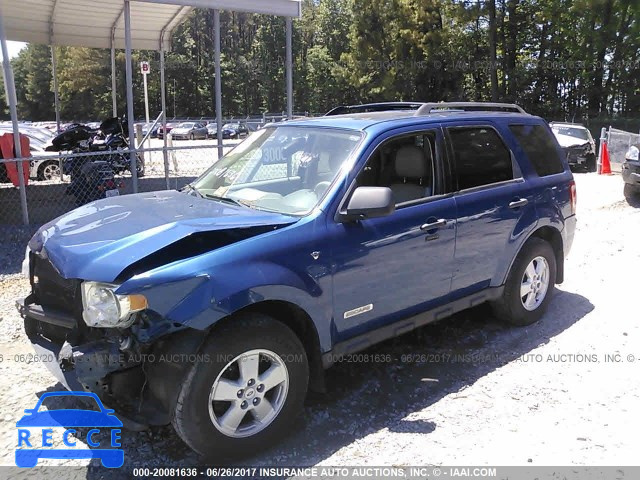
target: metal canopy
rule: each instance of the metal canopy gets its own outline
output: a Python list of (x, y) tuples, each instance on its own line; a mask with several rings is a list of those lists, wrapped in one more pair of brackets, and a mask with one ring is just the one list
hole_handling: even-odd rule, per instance
[[(9, 40), (51, 45), (75, 46), (99, 48), (125, 48), (124, 15), (124, 1), (104, 0), (0, 0), (0, 9), (4, 18), (6, 35)], [(170, 50), (171, 33), (186, 17), (194, 7), (250, 12), (296, 17), (301, 15), (301, 2), (296, 0), (131, 0), (131, 49), (160, 50), (160, 40), (165, 51)]]
[[(115, 48), (125, 48), (127, 115), (129, 131), (134, 133), (132, 49), (160, 50), (162, 121), (166, 132), (166, 104), (164, 79), (164, 52), (170, 49), (171, 33), (186, 17), (194, 7), (214, 10), (214, 51), (216, 74), (215, 79), (216, 115), (218, 147), (218, 159), (223, 155), (222, 136), (221, 78), (220, 59), (220, 9), (282, 16), (286, 16), (286, 89), (288, 118), (292, 119), (293, 107), (292, 17), (301, 17), (301, 0), (57, 0), (0, 0), (0, 44), (3, 56), (2, 65), (6, 92), (13, 125), (15, 150), (17, 158), (21, 157), (16, 95), (12, 68), (7, 53), (7, 40), (11, 40), (51, 45), (57, 122), (59, 127), (59, 113), (55, 60), (53, 46), (75, 46), (111, 49), (113, 115), (116, 115)], [(18, 165), (21, 203), (24, 223), (29, 224), (26, 194), (21, 161)], [(131, 136), (130, 155), (133, 190), (137, 194), (137, 163), (135, 139)], [(166, 134), (163, 151), (166, 165), (167, 161)]]

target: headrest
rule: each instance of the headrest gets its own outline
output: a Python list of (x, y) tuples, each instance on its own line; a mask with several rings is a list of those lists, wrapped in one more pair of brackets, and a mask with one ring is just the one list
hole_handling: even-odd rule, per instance
[(401, 147), (397, 150), (394, 163), (396, 176), (414, 179), (422, 178), (427, 175), (427, 168), (424, 150), (417, 146), (413, 145), (409, 145)]

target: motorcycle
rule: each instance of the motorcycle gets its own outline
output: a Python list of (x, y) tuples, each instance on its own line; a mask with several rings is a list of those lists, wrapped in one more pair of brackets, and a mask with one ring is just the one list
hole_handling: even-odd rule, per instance
[(124, 186), (122, 181), (116, 179), (110, 162), (104, 161), (94, 161), (88, 162), (81, 166), (69, 185), (66, 190), (65, 194), (74, 196), (76, 206), (80, 206), (96, 200), (120, 195), (120, 189)]
[[(131, 170), (130, 155), (126, 152), (129, 148), (127, 123), (125, 118), (121, 119), (115, 117), (104, 120), (98, 129), (92, 129), (82, 124), (74, 124), (54, 138), (47, 150), (52, 151), (68, 151), (72, 153), (105, 153), (98, 159), (94, 156), (70, 157), (65, 159), (63, 165), (63, 173), (71, 176), (72, 180), (77, 176), (83, 166), (87, 163), (102, 161), (109, 162), (115, 174), (120, 174)], [(144, 158), (137, 153), (136, 169), (138, 177), (144, 176)]]

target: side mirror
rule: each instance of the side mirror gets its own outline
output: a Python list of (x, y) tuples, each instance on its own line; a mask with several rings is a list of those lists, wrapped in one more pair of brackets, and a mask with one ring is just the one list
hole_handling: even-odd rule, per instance
[(381, 217), (389, 215), (395, 211), (395, 204), (391, 189), (387, 187), (372, 187), (362, 186), (355, 189), (348, 203), (346, 210), (347, 216), (358, 218), (372, 218)]

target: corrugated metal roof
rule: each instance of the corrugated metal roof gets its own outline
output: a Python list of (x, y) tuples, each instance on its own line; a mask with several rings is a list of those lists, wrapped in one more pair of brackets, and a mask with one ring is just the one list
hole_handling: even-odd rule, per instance
[[(102, 48), (111, 48), (112, 34), (117, 48), (124, 48), (124, 2), (120, 0), (104, 0), (100, 1), (84, 0), (0, 0), (0, 6), (8, 40), (45, 44)], [(170, 50), (171, 33), (186, 17), (193, 7), (211, 8), (291, 16), (300, 16), (300, 0), (291, 0), (131, 0), (131, 20), (132, 48), (155, 50), (160, 49), (160, 39), (163, 38), (165, 50)]]

